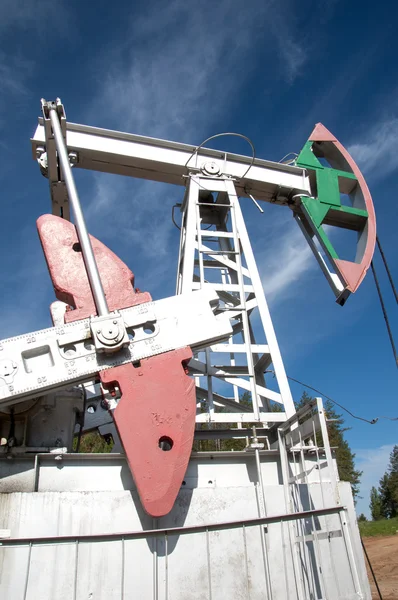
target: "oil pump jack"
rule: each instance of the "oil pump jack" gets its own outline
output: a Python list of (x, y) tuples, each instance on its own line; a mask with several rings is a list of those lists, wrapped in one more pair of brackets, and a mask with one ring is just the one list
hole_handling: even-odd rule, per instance
[[(31, 142), (34, 159), (49, 182), (52, 213), (38, 217), (37, 228), (57, 300), (50, 307), (53, 327), (0, 341), (0, 478), (2, 572), (0, 582), (2, 597), (25, 598), (245, 598), (349, 599), (370, 597), (350, 486), (339, 480), (321, 398), (296, 411), (238, 197), (251, 198), (260, 209), (262, 201), (282, 205), (291, 211), (341, 306), (358, 289), (371, 263), (376, 239), (375, 214), (367, 184), (350, 154), (322, 124), (317, 124), (303, 148), (288, 165), (206, 148), (210, 138), (199, 147), (67, 122), (62, 101), (51, 102), (42, 100), (42, 115)], [(180, 185), (185, 189), (181, 210), (181, 231), (175, 296), (155, 301), (135, 286), (133, 271), (107, 247), (88, 232), (73, 173), (78, 168)], [(115, 443), (112, 454), (77, 454), (72, 451), (73, 436), (78, 429), (111, 435)], [(341, 260), (330, 239), (330, 228), (343, 228), (358, 232), (356, 261)], [(192, 452), (194, 439), (244, 439), (247, 447), (243, 451)], [(272, 386), (267, 385), (266, 371), (275, 374)], [(251, 402), (241, 402), (245, 391)]]

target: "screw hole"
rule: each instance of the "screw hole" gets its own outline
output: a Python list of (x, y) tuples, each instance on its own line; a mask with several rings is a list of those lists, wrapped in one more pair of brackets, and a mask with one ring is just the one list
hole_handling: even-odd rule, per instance
[(70, 357), (76, 354), (77, 349), (75, 345), (73, 344), (68, 344), (63, 348), (63, 352), (66, 357)]
[(186, 481), (184, 480), (182, 483), (183, 487), (184, 486), (186, 485)]
[(158, 444), (160, 449), (164, 451), (169, 451), (172, 449), (173, 445), (173, 441), (170, 437), (166, 436), (162, 436), (159, 440), (159, 442)]
[(134, 368), (138, 368), (141, 367), (141, 362), (139, 361), (134, 362), (132, 363)]
[(213, 484), (213, 482), (214, 481), (210, 480), (209, 479), (208, 484)]
[(145, 323), (143, 328), (145, 333), (148, 334), (154, 333), (155, 329), (155, 326), (153, 324), (147, 323)]
[(80, 243), (77, 242), (72, 245), (72, 249), (76, 252), (81, 252), (81, 247)]

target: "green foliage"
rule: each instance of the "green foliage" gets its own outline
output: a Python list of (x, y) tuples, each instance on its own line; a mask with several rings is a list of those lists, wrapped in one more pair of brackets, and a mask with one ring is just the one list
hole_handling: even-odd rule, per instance
[(305, 391), (303, 391), (302, 395), (299, 401), (295, 403), (296, 410), (298, 410), (313, 400), (313, 398)]
[[(108, 441), (97, 432), (93, 431), (82, 435), (80, 445), (79, 453), (110, 453), (114, 445), (113, 441)], [(73, 442), (73, 450), (76, 451), (78, 438), (76, 435)]]
[(362, 522), (366, 522), (367, 520), (366, 516), (362, 513), (361, 513), (358, 518), (358, 523)]
[[(379, 499), (380, 509), (378, 518), (392, 519), (398, 516), (398, 445), (395, 445), (391, 453), (388, 468), (380, 480), (377, 494)], [(376, 488), (372, 488), (371, 495), (371, 507), (372, 505), (372, 494)], [(372, 511), (372, 518), (375, 518)]]
[(376, 488), (372, 487), (370, 494), (370, 503), (369, 507), (371, 512), (371, 516), (373, 521), (379, 520), (382, 518), (381, 507), (381, 500), (380, 495)]
[(379, 536), (396, 535), (398, 531), (398, 517), (388, 519), (383, 519), (375, 521), (368, 521), (364, 522), (362, 521), (358, 523), (360, 532), (363, 537)]

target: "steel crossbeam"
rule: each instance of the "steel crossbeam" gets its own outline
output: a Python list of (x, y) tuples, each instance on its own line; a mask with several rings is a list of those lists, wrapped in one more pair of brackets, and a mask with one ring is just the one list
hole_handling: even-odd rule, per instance
[[(238, 195), (286, 205), (288, 198), (294, 195), (307, 195), (311, 193), (310, 181), (305, 169), (270, 161), (255, 158), (251, 167), (245, 175), (251, 163), (251, 157), (204, 148), (198, 154), (196, 146), (66, 122), (66, 144), (74, 167), (185, 186), (185, 178), (189, 173), (208, 168), (214, 169), (216, 173), (228, 174), (236, 180), (236, 188)], [(34, 158), (38, 159), (49, 178), (54, 214), (60, 215), (60, 207), (64, 207), (66, 195), (65, 182), (57, 170), (49, 168), (53, 164), (55, 148), (46, 134), (44, 119), (40, 118), (38, 126), (31, 141)]]
[(197, 351), (209, 344), (224, 340), (231, 332), (230, 322), (221, 315), (215, 316), (211, 306), (218, 303), (218, 295), (210, 290), (203, 290), (119, 310), (131, 341), (129, 346), (113, 354), (97, 353), (92, 335), (91, 319), (86, 319), (0, 341), (0, 405), (8, 405), (66, 385), (70, 385), (89, 380), (97, 373), (113, 367), (130, 363), (186, 346), (190, 346)]

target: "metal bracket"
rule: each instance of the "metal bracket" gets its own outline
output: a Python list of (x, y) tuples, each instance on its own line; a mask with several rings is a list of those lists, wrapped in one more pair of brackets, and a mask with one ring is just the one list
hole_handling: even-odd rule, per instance
[(67, 190), (63, 174), (59, 164), (56, 149), (56, 145), (50, 119), (50, 109), (55, 108), (59, 117), (62, 134), (66, 145), (66, 116), (64, 108), (59, 98), (54, 102), (48, 102), (43, 99), (41, 100), (42, 108), (45, 137), (45, 146), (36, 149), (36, 158), (40, 167), (41, 173), (49, 178), (50, 192), (52, 203), (52, 214), (65, 218), (70, 221), (70, 210)]
[(116, 311), (109, 316), (93, 317), (92, 316), (90, 325), (96, 351), (99, 352), (112, 353), (128, 346), (130, 342), (122, 316)]

